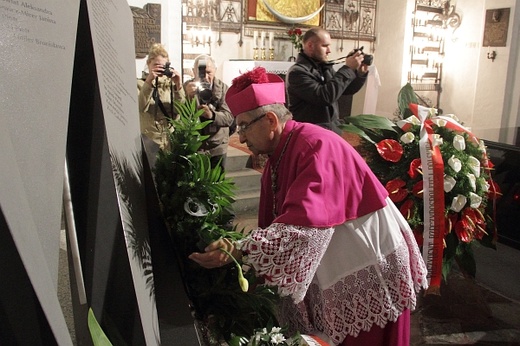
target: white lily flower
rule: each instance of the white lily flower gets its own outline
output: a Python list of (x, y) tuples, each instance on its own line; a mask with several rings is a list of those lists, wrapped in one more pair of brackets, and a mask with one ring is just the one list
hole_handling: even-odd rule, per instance
[(408, 144), (413, 142), (415, 138), (415, 135), (411, 132), (407, 132), (401, 136), (400, 139), (402, 143)]
[(470, 207), (475, 209), (479, 207), (482, 201), (482, 197), (474, 193), (470, 192)]
[(476, 191), (476, 178), (474, 174), (469, 173), (468, 175), (467, 173), (467, 176), (469, 180), (470, 185), (473, 191)]
[(460, 195), (460, 194), (453, 198), (450, 208), (450, 209), (456, 212), (460, 212), (463, 208), (465, 205), (467, 201), (467, 199), (464, 195)]
[(408, 118), (397, 121), (397, 125), (402, 129), (405, 131), (408, 131), (412, 126), (413, 125), (420, 125), (421, 123), (419, 119), (414, 115), (413, 115), (409, 117)]
[(454, 139), (453, 140), (453, 145), (455, 149), (461, 151), (465, 150), (466, 146), (464, 137), (460, 135), (455, 135)]
[(476, 158), (472, 156), (470, 156), (467, 161), (468, 165), (473, 172), (474, 174), (477, 178), (480, 177), (480, 161)]
[(443, 138), (438, 134), (433, 134), (432, 145), (432, 147), (439, 146), (443, 143)]
[(447, 193), (451, 191), (456, 184), (456, 181), (452, 176), (446, 175), (444, 177), (444, 191)]
[(462, 166), (460, 159), (456, 158), (453, 154), (452, 157), (448, 160), (448, 164), (454, 171), (458, 173), (461, 170)]

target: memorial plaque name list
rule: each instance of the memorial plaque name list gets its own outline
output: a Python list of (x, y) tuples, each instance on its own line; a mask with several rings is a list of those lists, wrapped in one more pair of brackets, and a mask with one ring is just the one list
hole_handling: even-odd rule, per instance
[(148, 54), (149, 48), (152, 44), (161, 42), (161, 4), (146, 4), (142, 9), (138, 7), (132, 6), (130, 7), (132, 12), (133, 18), (135, 49), (135, 57), (138, 59), (144, 58)]

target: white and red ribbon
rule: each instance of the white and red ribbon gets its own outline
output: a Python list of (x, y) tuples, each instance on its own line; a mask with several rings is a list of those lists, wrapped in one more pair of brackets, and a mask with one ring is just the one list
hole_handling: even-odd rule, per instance
[(444, 165), (439, 146), (432, 146), (434, 139), (434, 132), (432, 126), (431, 109), (411, 103), (410, 108), (415, 115), (420, 119), (421, 123), (420, 139), (419, 143), (423, 177), (424, 230), (423, 235), (423, 258), (426, 264), (428, 272), (429, 287), (429, 292), (439, 292), (442, 275), (443, 252), (444, 244), (443, 240), (445, 231), (445, 221), (444, 212), (445, 208), (444, 197)]

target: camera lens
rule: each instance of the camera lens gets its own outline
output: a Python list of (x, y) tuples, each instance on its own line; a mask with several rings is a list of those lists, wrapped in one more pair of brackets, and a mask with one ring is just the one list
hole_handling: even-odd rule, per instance
[(170, 62), (167, 62), (163, 67), (163, 75), (168, 77), (172, 77), (173, 76), (173, 72), (170, 66)]
[(368, 66), (370, 66), (373, 62), (373, 55), (368, 54), (364, 54), (364, 58), (362, 63)]
[(197, 92), (199, 99), (200, 100), (202, 104), (208, 104), (211, 102), (212, 96), (212, 91), (211, 86), (210, 84), (206, 82), (202, 82), (199, 86)]

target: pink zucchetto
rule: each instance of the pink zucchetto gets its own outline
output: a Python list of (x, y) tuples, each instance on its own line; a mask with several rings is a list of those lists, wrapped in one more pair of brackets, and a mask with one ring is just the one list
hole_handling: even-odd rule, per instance
[(249, 111), (268, 104), (285, 104), (285, 89), (283, 80), (277, 74), (266, 73), (265, 67), (257, 67), (252, 70), (245, 73), (233, 79), (232, 84), (226, 94), (226, 102), (235, 118), (239, 114)]

